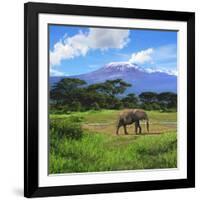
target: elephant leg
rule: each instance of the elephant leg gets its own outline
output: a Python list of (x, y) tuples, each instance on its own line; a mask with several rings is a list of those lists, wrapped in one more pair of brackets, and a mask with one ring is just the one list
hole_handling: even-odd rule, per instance
[(128, 133), (126, 127), (126, 125), (122, 126), (124, 127), (124, 131), (127, 136)]
[(118, 134), (120, 126), (117, 126), (116, 135), (120, 134), (119, 133)]
[(138, 121), (136, 121), (135, 124), (135, 132), (137, 135), (138, 125)]
[(139, 133), (141, 134), (142, 131), (141, 126), (139, 121), (138, 121)]

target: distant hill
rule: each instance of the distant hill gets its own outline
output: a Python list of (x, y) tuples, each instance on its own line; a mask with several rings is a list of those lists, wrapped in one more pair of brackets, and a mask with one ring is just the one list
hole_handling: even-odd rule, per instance
[[(148, 91), (159, 92), (157, 93), (168, 91), (177, 93), (177, 76), (169, 73), (168, 72), (152, 70), (147, 69), (140, 67), (137, 65), (126, 62), (117, 62), (115, 63), (110, 63), (95, 71), (85, 74), (78, 75), (74, 76), (67, 76), (68, 79), (69, 77), (78, 78), (84, 80), (89, 84), (99, 83), (100, 82), (104, 82), (105, 80), (122, 79), (127, 82), (132, 84), (132, 87), (128, 88), (125, 93), (130, 93), (132, 92), (138, 94), (142, 92)], [(56, 83), (62, 79), (63, 78), (67, 78), (65, 77), (50, 77), (50, 85), (52, 85)]]

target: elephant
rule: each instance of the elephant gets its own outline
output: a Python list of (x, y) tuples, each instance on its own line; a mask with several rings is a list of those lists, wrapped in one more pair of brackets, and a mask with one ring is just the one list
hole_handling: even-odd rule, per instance
[(149, 120), (148, 116), (144, 110), (140, 109), (127, 109), (125, 110), (124, 110), (120, 113), (119, 118), (117, 124), (116, 134), (118, 135), (119, 128), (122, 126), (124, 127), (124, 130), (125, 134), (128, 134), (126, 127), (126, 125), (128, 125), (134, 123), (135, 123), (135, 133), (137, 134), (139, 127), (139, 133), (143, 132), (142, 131), (140, 124), (140, 120), (146, 120), (147, 131), (149, 132)]

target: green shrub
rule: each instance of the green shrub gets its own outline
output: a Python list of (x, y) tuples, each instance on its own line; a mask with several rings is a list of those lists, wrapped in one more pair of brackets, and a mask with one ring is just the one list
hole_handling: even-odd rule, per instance
[(98, 103), (96, 102), (94, 102), (91, 106), (92, 109), (96, 110), (100, 110), (100, 107)]
[(160, 110), (161, 108), (159, 104), (154, 102), (152, 103), (144, 103), (140, 106), (144, 109), (147, 110)]
[(50, 133), (52, 138), (59, 138), (76, 139), (80, 139), (82, 137), (83, 133), (83, 131), (80, 125), (80, 124), (72, 122), (73, 121), (67, 120), (52, 120), (50, 124)]
[(153, 108), (151, 104), (149, 103), (150, 104), (144, 103), (140, 106), (145, 110), (153, 110)]
[(51, 103), (49, 108), (50, 114), (69, 114), (70, 113), (70, 109), (69, 109), (68, 105), (51, 105)]
[(123, 107), (126, 108), (137, 108), (139, 106), (133, 103), (127, 102), (125, 102), (124, 104), (123, 102)]
[(81, 103), (78, 101), (73, 101), (70, 107), (70, 110), (73, 111), (80, 111), (81, 109)]
[(153, 110), (160, 110), (161, 108), (159, 104), (157, 103), (152, 103), (151, 105)]
[(84, 116), (77, 116), (71, 115), (73, 116), (69, 116), (67, 120), (70, 122), (78, 123), (82, 122), (84, 118), (82, 117)]
[(116, 102), (114, 106), (114, 109), (123, 109), (123, 103), (119, 101), (120, 102)]

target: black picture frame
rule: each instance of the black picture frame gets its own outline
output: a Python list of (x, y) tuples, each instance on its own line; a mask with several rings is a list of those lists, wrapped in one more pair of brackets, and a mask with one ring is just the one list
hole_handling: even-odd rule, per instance
[[(34, 3), (29, 2), (24, 5), (24, 84), (24, 165), (24, 197), (41, 197), (48, 196), (71, 195), (89, 194), (100, 193), (121, 192), (134, 191), (153, 190), (195, 187), (195, 13), (191, 12), (162, 11), (158, 10), (131, 9), (127, 8), (119, 8), (73, 5)], [(98, 184), (50, 187), (39, 187), (38, 180), (38, 137), (39, 133), (38, 128), (38, 95), (38, 88), (39, 84), (38, 79), (38, 15), (41, 13), (56, 14), (63, 14), (90, 16), (117, 17), (124, 18), (150, 19), (159, 20), (180, 21), (187, 22), (187, 86), (188, 84), (187, 93), (187, 150), (187, 179), (163, 180), (136, 182), (127, 182)]]

